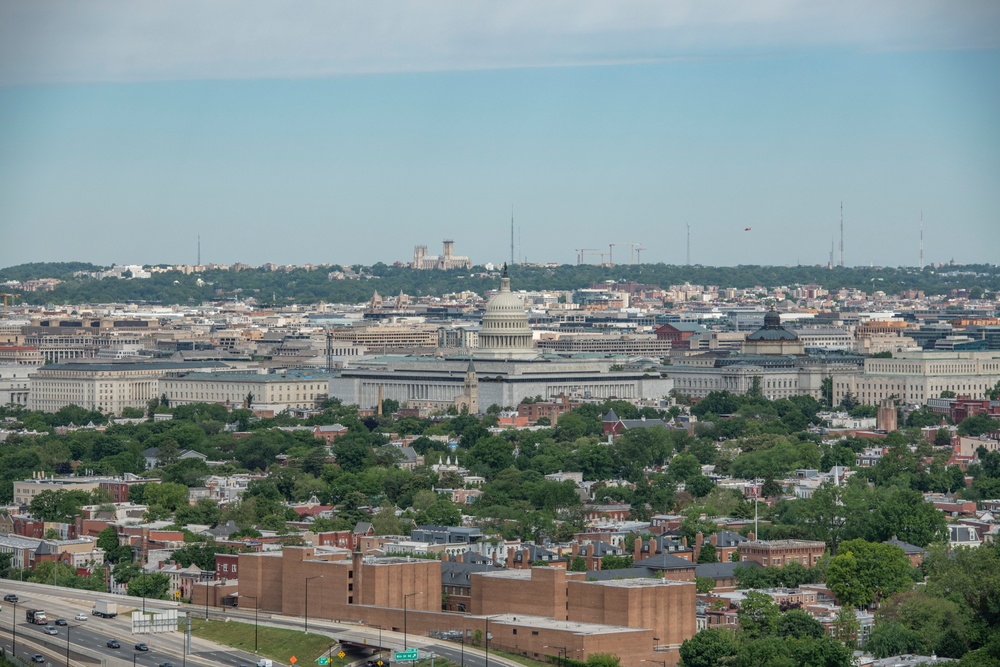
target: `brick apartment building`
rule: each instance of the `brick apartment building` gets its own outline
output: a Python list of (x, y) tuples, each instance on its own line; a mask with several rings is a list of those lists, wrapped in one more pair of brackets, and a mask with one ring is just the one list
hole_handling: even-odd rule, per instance
[(567, 413), (581, 405), (580, 403), (572, 402), (564, 395), (560, 395), (556, 400), (550, 401), (542, 401), (531, 403), (522, 403), (517, 406), (517, 412), (521, 417), (526, 417), (529, 423), (533, 424), (543, 417), (548, 418), (552, 426), (556, 425), (560, 416)]
[(826, 549), (825, 543), (821, 541), (795, 540), (780, 540), (766, 541), (753, 539), (739, 544), (738, 551), (741, 562), (756, 562), (765, 567), (772, 565), (780, 567), (795, 561), (800, 563), (806, 567), (812, 567), (822, 558)]

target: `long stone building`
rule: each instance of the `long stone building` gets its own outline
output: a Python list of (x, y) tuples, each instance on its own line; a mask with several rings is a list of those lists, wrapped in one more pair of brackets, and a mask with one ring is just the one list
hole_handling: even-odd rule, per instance
[(243, 407), (278, 412), (295, 408), (312, 408), (327, 396), (330, 376), (322, 372), (291, 372), (276, 374), (248, 373), (202, 373), (198, 372), (164, 376), (159, 381), (159, 393), (170, 399), (170, 405), (180, 405), (192, 403), (213, 403), (235, 408)]
[(875, 405), (888, 398), (894, 398), (907, 403), (924, 404), (928, 399), (940, 397), (942, 391), (953, 391), (956, 395), (980, 398), (1000, 380), (1000, 351), (904, 351), (895, 353), (893, 358), (865, 358), (863, 372), (859, 374), (836, 374), (833, 380), (834, 403), (839, 403), (849, 393), (861, 403)]
[(49, 412), (54, 412), (66, 406), (75, 405), (90, 410), (99, 410), (107, 414), (120, 415), (125, 407), (144, 409), (149, 400), (160, 396), (158, 383), (159, 379), (169, 374), (200, 370), (207, 371), (228, 368), (220, 361), (155, 361), (150, 362), (71, 362), (41, 366), (30, 376), (28, 402), (28, 409)]

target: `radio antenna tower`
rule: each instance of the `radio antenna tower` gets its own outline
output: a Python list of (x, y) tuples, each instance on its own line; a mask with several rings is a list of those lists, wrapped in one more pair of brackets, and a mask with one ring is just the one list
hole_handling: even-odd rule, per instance
[(920, 270), (922, 271), (925, 265), (924, 262), (924, 234), (923, 215), (921, 210), (920, 221), (920, 230), (919, 261)]
[(833, 237), (831, 237), (831, 245), (828, 264), (828, 269), (832, 269), (834, 265), (834, 259), (835, 241)]
[(840, 209), (840, 266), (843, 267), (844, 265), (844, 234), (843, 211), (843, 204), (841, 200)]
[(197, 238), (197, 265), (199, 266), (201, 265), (200, 250), (200, 233)]
[(514, 208), (512, 203), (511, 212), (511, 229), (510, 252), (510, 266), (513, 267), (515, 258), (514, 251)]
[(686, 263), (689, 267), (691, 263), (690, 254), (690, 224), (686, 224), (687, 232), (687, 236), (686, 259)]

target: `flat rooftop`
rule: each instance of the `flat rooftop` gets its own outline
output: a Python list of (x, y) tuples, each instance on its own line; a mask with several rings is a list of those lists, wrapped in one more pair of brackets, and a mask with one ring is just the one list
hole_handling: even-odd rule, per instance
[(642, 628), (586, 623), (561, 620), (545, 617), (516, 614), (505, 614), (497, 616), (489, 616), (490, 624), (529, 626), (549, 630), (568, 631), (583, 635), (591, 635), (612, 634), (626, 632), (649, 632), (647, 628)]

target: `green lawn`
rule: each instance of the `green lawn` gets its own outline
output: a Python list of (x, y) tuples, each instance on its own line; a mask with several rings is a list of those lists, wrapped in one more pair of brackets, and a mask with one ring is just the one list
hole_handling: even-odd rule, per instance
[[(285, 665), (289, 665), (291, 656), (297, 657), (296, 667), (314, 667), (318, 658), (327, 655), (330, 647), (334, 640), (322, 635), (308, 634), (298, 631), (259, 626), (258, 647), (258, 654)], [(206, 639), (252, 653), (254, 652), (254, 632), (255, 628), (253, 624), (230, 621), (205, 621), (204, 619), (192, 618), (192, 634), (197, 637)], [(339, 667), (351, 661), (338, 658), (334, 653), (331, 667)]]

